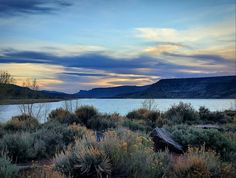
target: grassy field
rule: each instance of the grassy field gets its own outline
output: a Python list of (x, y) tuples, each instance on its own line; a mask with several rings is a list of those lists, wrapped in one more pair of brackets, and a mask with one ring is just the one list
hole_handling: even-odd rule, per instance
[[(62, 108), (55, 109), (49, 114), (45, 123), (39, 123), (37, 119), (28, 115), (23, 115), (14, 117), (5, 123), (0, 124), (0, 177), (7, 178), (13, 177), (58, 178), (62, 177), (103, 178), (107, 177), (156, 178), (160, 177), (175, 178), (181, 178), (185, 177), (189, 178), (218, 177), (235, 177), (236, 157), (236, 111), (212, 112), (206, 108), (202, 107), (197, 111), (193, 109), (191, 105), (183, 103), (173, 106), (167, 112), (161, 112), (156, 109), (140, 108), (129, 113), (125, 116), (121, 116), (117, 113), (109, 114), (100, 113), (97, 109), (91, 106), (81, 106), (72, 113)], [(170, 132), (174, 140), (182, 145), (184, 152), (181, 154), (172, 153), (168, 149), (155, 151), (154, 144), (150, 135), (151, 132), (155, 127), (164, 128)], [(205, 129), (197, 126), (210, 123), (218, 128)], [(96, 132), (102, 133), (102, 137), (97, 137)]]

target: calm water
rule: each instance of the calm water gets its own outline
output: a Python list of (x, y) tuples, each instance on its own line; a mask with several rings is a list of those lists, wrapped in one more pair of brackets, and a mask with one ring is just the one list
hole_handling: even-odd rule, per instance
[[(84, 105), (92, 105), (97, 108), (100, 112), (109, 113), (117, 112), (123, 115), (127, 114), (131, 110), (139, 108), (142, 106), (143, 99), (81, 99), (77, 100), (72, 100), (66, 103), (73, 108), (77, 106)], [(212, 111), (222, 111), (228, 109), (236, 109), (236, 99), (155, 99), (155, 104), (160, 111), (165, 111), (173, 105), (180, 102), (189, 103), (197, 110), (200, 106), (205, 106)], [(13, 116), (20, 114), (20, 105), (0, 105), (0, 121), (3, 122), (7, 120)], [(56, 102), (40, 104), (35, 104), (34, 107), (35, 112), (37, 112), (39, 107), (43, 107), (42, 111), (40, 115), (42, 121), (46, 118), (48, 113), (53, 109), (61, 107), (65, 107), (65, 101), (59, 101), (61, 102)]]

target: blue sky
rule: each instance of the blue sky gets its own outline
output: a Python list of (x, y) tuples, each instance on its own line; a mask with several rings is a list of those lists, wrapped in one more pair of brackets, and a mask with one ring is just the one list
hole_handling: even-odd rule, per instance
[(37, 78), (42, 89), (56, 90), (72, 93), (82, 89), (88, 89), (96, 87), (101, 87), (125, 85), (143, 85), (153, 83), (162, 78), (191, 77), (225, 75), (236, 75), (235, 67), (235, 16), (236, 6), (234, 0), (222, 0), (218, 1), (208, 0), (168, 0), (129, 0), (125, 1), (111, 0), (47, 0), (0, 0), (0, 70), (6, 70), (13, 74), (20, 86), (25, 78)]

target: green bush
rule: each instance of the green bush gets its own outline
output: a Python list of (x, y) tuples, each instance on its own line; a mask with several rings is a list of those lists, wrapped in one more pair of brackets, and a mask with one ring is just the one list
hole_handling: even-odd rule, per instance
[(236, 114), (232, 111), (228, 111), (222, 112), (217, 111), (213, 112), (209, 111), (209, 109), (202, 106), (199, 109), (199, 114), (200, 120), (204, 123), (222, 123), (220, 124), (225, 123), (232, 122), (233, 118), (235, 115)]
[(3, 124), (0, 123), (0, 140), (2, 138), (5, 132), (4, 133), (4, 128)]
[(236, 123), (227, 123), (229, 124), (225, 124), (222, 129), (223, 130), (226, 132), (231, 132), (236, 133)]
[(206, 148), (209, 148), (216, 151), (218, 153), (220, 153), (223, 159), (227, 159), (225, 156), (231, 152), (235, 152), (236, 150), (236, 139), (232, 138), (221, 132), (217, 130), (213, 129), (204, 129), (183, 125), (178, 125), (180, 126), (175, 126), (171, 128), (170, 129), (170, 133), (171, 132), (175, 140), (186, 148), (187, 148), (188, 145), (195, 146), (200, 146), (204, 144), (205, 144)]
[(82, 139), (77, 140), (74, 147), (70, 147), (66, 150), (56, 155), (54, 162), (55, 162), (55, 169), (67, 175), (72, 175), (72, 177), (124, 177), (139, 178), (143, 177), (156, 178), (161, 177), (165, 174), (170, 163), (170, 158), (168, 153), (166, 152), (155, 153), (152, 148), (152, 142), (145, 137), (129, 131), (125, 130), (120, 130), (116, 131), (110, 131), (106, 132), (103, 140), (97, 143), (94, 135), (87, 135)]
[(88, 120), (87, 125), (88, 128), (95, 130), (102, 131), (106, 130), (110, 128), (116, 128), (118, 124), (118, 121), (109, 115), (102, 115), (100, 114)]
[(122, 122), (122, 126), (129, 128), (130, 130), (135, 131), (139, 130), (140, 131), (144, 131), (148, 129), (142, 124), (140, 124), (132, 120), (125, 120)]
[(137, 120), (145, 120), (147, 115), (150, 111), (146, 109), (142, 108), (141, 109), (135, 110), (132, 111), (127, 114), (126, 116), (128, 119)]
[(150, 127), (150, 128), (161, 127), (165, 124), (167, 124), (167, 120), (163, 117), (162, 118), (162, 114), (158, 111), (151, 111), (147, 114), (146, 119), (146, 125)]
[(198, 123), (199, 121), (199, 117), (198, 112), (196, 112), (190, 104), (186, 104), (186, 103), (181, 102), (177, 105), (174, 105), (169, 109), (165, 112), (165, 117), (173, 123), (181, 124), (182, 123), (189, 123), (187, 124), (194, 123)]
[(3, 178), (12, 178), (16, 176), (18, 172), (19, 169), (18, 169), (16, 165), (11, 163), (11, 161), (7, 156), (3, 155), (1, 156), (0, 157), (0, 177)]
[(23, 162), (31, 160), (36, 158), (37, 154), (34, 147), (34, 139), (31, 135), (30, 133), (16, 133), (12, 134), (5, 134), (1, 140), (0, 141), (0, 150), (2, 151), (6, 151), (6, 152), (11, 159), (15, 162)]
[(8, 154), (8, 156), (12, 158), (15, 162), (25, 162), (37, 159), (41, 159), (53, 157), (56, 152), (61, 150), (71, 143), (73, 143), (77, 137), (81, 137), (82, 131), (81, 133), (82, 128), (74, 129), (65, 125), (55, 122), (54, 123), (50, 122), (43, 125), (42, 128), (33, 133), (26, 132), (20, 133), (13, 133), (15, 134), (9, 133), (5, 134), (0, 141), (0, 151), (5, 150)]
[(109, 158), (108, 158), (102, 150), (92, 144), (88, 142), (87, 137), (85, 140), (85, 138), (76, 142), (75, 147), (74, 149), (69, 148), (68, 150), (61, 152), (63, 153), (58, 154), (54, 160), (55, 164), (55, 169), (66, 175), (71, 175), (72, 177), (79, 178), (101, 177), (106, 177), (110, 175), (111, 173), (111, 166)]
[(52, 111), (51, 112), (48, 117), (48, 121), (51, 122), (57, 122), (69, 124), (78, 123), (80, 123), (78, 119), (75, 114), (69, 112), (69, 111), (62, 108), (57, 108), (59, 109), (56, 109)]
[(11, 120), (7, 121), (7, 123), (6, 123), (4, 128), (7, 130), (16, 131), (22, 130), (24, 131), (28, 131), (37, 129), (39, 127), (39, 123), (37, 119), (31, 116), (23, 114), (23, 115), (13, 117)]
[(75, 113), (79, 120), (85, 125), (87, 125), (88, 120), (93, 118), (97, 116), (98, 115), (98, 111), (92, 106), (83, 106), (79, 107), (78, 109), (76, 109)]
[(72, 124), (68, 126), (71, 131), (72, 131), (74, 136), (72, 137), (76, 139), (77, 138), (83, 138), (83, 136), (87, 133), (91, 131), (89, 130), (85, 127), (78, 124), (74, 124), (76, 123)]
[[(72, 129), (66, 125), (57, 123), (56, 122), (54, 123), (48, 123), (44, 125), (41, 129), (32, 134), (32, 135), (36, 141), (36, 143), (35, 144), (42, 148), (38, 151), (38, 158), (42, 158), (49, 157), (53, 156), (56, 152), (61, 150), (65, 148), (68, 144), (73, 143), (76, 138), (79, 134), (78, 131)], [(39, 151), (42, 150), (44, 151)]]
[(56, 109), (51, 111), (51, 113), (49, 113), (48, 117), (48, 121), (57, 121), (61, 123), (64, 123), (65, 121), (66, 116), (70, 114), (70, 112), (62, 108), (58, 108)]
[(112, 176), (122, 176), (134, 178), (140, 178), (145, 177), (154, 178), (163, 177), (170, 163), (170, 158), (168, 152), (161, 152), (155, 153), (153, 150), (153, 142), (144, 135), (132, 132), (131, 131), (122, 129), (123, 130), (111, 131), (105, 133), (104, 141), (101, 144), (101, 146), (106, 154), (107, 154), (111, 161), (112, 167)]

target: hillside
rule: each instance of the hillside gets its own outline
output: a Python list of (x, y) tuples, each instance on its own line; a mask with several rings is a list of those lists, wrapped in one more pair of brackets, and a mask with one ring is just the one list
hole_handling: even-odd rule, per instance
[(121, 95), (118, 97), (127, 98), (236, 98), (236, 76), (223, 76), (221, 77), (214, 77), (194, 78), (190, 78), (168, 79), (163, 79), (152, 85), (144, 91), (140, 92), (134, 92), (133, 94), (129, 94)]
[(80, 98), (112, 98), (116, 97), (120, 95), (131, 94), (135, 92), (141, 92), (145, 90), (150, 86), (148, 85), (146, 86), (121, 86), (117, 87), (101, 88), (96, 88), (89, 90), (83, 90), (73, 95)]
[(54, 91), (45, 91), (47, 90), (39, 91), (35, 91), (30, 89), (26, 87), (23, 87), (12, 84), (0, 84), (0, 99), (63, 99), (72, 98), (72, 96), (68, 94), (63, 93)]
[(40, 91), (34, 91), (28, 88), (15, 85), (11, 84), (4, 85), (0, 83), (0, 99), (61, 99), (84, 98), (223, 98), (236, 98), (236, 76), (224, 76), (220, 77), (214, 77), (192, 78), (161, 79), (161, 80), (151, 85), (141, 86), (125, 86), (102, 88), (96, 88), (89, 90), (82, 90), (77, 93), (73, 94), (68, 94), (60, 92), (54, 91), (48, 91), (44, 90)]

